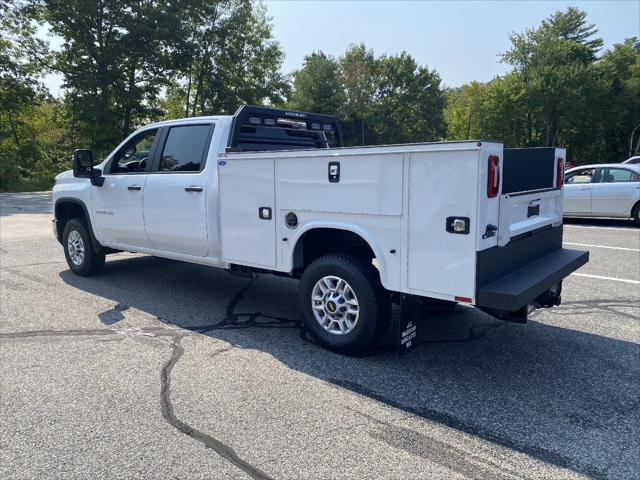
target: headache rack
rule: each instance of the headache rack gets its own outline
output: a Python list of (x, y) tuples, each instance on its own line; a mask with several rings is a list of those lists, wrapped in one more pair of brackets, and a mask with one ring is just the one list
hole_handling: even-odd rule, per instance
[(342, 147), (342, 135), (339, 123), (335, 116), (287, 110), (283, 110), (257, 106), (246, 105), (239, 108), (235, 114), (233, 119), (227, 152), (260, 151), (300, 149), (310, 149)]

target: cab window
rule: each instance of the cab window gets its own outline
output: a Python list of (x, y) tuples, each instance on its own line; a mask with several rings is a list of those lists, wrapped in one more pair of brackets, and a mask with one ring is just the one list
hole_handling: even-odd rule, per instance
[(156, 136), (157, 130), (150, 130), (144, 132), (137, 136), (116, 153), (111, 163), (110, 173), (116, 174), (139, 173), (145, 172), (149, 161), (152, 147)]
[(159, 172), (198, 172), (203, 169), (205, 157), (208, 150), (211, 127), (211, 125), (189, 125), (185, 126), (170, 127), (160, 159), (159, 168)]
[(574, 171), (567, 174), (565, 181), (566, 184), (585, 184), (593, 182), (593, 177), (595, 170), (593, 167), (588, 169), (583, 169)]

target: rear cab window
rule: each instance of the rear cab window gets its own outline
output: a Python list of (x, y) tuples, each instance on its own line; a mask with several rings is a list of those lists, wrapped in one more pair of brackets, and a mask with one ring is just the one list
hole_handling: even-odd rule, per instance
[(211, 136), (214, 126), (213, 124), (205, 124), (201, 125), (181, 125), (169, 127), (166, 136), (162, 150), (160, 154), (158, 164), (154, 171), (159, 172), (200, 172), (204, 167), (205, 162), (210, 143)]

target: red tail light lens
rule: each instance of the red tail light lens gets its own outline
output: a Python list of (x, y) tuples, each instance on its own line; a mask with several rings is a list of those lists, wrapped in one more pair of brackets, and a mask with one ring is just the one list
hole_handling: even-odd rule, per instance
[(499, 192), (500, 176), (499, 157), (494, 155), (490, 155), (488, 159), (488, 175), (487, 194), (488, 198), (493, 198), (497, 196)]
[(560, 188), (561, 187), (563, 186), (564, 182), (564, 172), (565, 162), (563, 158), (558, 158), (557, 161), (556, 183), (556, 187)]

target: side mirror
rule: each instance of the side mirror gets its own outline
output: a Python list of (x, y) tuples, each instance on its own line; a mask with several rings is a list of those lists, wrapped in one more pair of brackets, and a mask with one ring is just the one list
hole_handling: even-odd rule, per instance
[(77, 178), (89, 178), (93, 186), (102, 186), (104, 182), (104, 177), (102, 177), (102, 172), (98, 169), (94, 169), (93, 156), (91, 149), (75, 149), (73, 152), (73, 175)]

